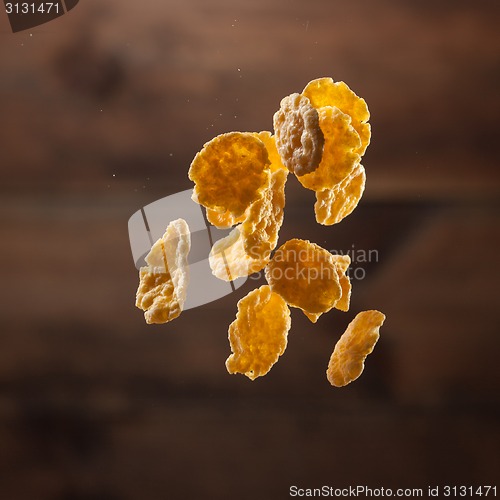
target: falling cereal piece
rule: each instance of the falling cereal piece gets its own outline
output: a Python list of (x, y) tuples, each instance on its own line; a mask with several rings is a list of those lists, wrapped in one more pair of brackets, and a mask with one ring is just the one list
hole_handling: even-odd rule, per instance
[(242, 222), (245, 218), (245, 214), (237, 218), (232, 216), (231, 212), (227, 211), (223, 212), (219, 212), (215, 210), (210, 209), (206, 209), (207, 220), (216, 227), (220, 229), (226, 229), (232, 227), (236, 224)]
[(282, 296), (288, 305), (302, 309), (314, 323), (315, 316), (326, 312), (332, 309), (341, 297), (342, 293), (336, 264), (332, 261), (332, 254), (319, 246), (306, 240), (296, 239), (291, 239), (276, 250), (275, 254), (265, 270), (266, 279), (272, 290)]
[(312, 81), (307, 84), (302, 93), (305, 96), (309, 99), (313, 107), (317, 109), (327, 106), (332, 106), (337, 108), (351, 117), (352, 121), (352, 125), (359, 135), (361, 143), (357, 151), (358, 154), (363, 155), (370, 142), (371, 130), (369, 123), (370, 114), (365, 100), (359, 97), (343, 82), (334, 82), (332, 78), (320, 78)]
[(337, 309), (346, 312), (349, 310), (351, 293), (351, 285), (349, 277), (347, 275), (347, 271), (351, 261), (350, 257), (347, 255), (332, 255), (332, 259), (336, 266), (339, 279), (339, 283), (341, 288), (341, 296), (334, 306)]
[(366, 178), (365, 169), (360, 163), (347, 177), (333, 188), (315, 192), (317, 200), (314, 207), (317, 222), (324, 225), (332, 225), (338, 223), (350, 214), (351, 214), (358, 204), (363, 194), (365, 188)]
[(245, 277), (264, 268), (269, 261), (271, 252), (276, 247), (278, 239), (278, 233), (283, 221), (285, 198), (284, 192), (288, 171), (284, 169), (278, 169), (272, 173), (270, 185), (263, 194), (262, 198), (253, 203), (246, 213), (244, 222), (235, 228), (227, 237), (223, 238), (215, 243), (209, 255), (209, 261), (213, 274), (220, 279), (230, 281), (240, 277)]
[(278, 294), (272, 292), (269, 286), (265, 285), (252, 291), (237, 303), (238, 309), (236, 318), (229, 327), (229, 339), (232, 353), (225, 362), (229, 374), (240, 373), (245, 375), (252, 380), (267, 373), (276, 362), (286, 349), (288, 332), (291, 326), (290, 312), (286, 303)]
[(298, 177), (299, 182), (306, 188), (316, 191), (333, 188), (350, 174), (360, 162), (360, 156), (358, 152), (361, 142), (358, 134), (351, 124), (351, 117), (334, 107), (327, 106), (318, 110), (320, 125), (325, 137), (325, 142), (322, 159), (318, 168), (311, 173)]
[(195, 156), (188, 173), (189, 177), (195, 184), (193, 199), (205, 207), (223, 213), (227, 211), (235, 218), (242, 216), (250, 205), (261, 197), (263, 192), (269, 184), (270, 179), (269, 160), (267, 150), (263, 142), (252, 133), (233, 132), (220, 135), (205, 144), (202, 150)]
[(238, 278), (248, 276), (263, 269), (269, 261), (269, 255), (262, 258), (254, 258), (246, 253), (245, 246), (245, 239), (241, 232), (241, 225), (234, 228), (228, 236), (217, 241), (213, 246), (209, 255), (209, 262), (213, 275), (222, 280), (227, 281), (232, 281)]
[(145, 320), (149, 324), (159, 324), (168, 322), (176, 318), (181, 314), (186, 298), (189, 279), (189, 268), (187, 260), (190, 249), (190, 232), (187, 223), (182, 219), (177, 219), (169, 224), (164, 235), (152, 247), (145, 259), (148, 265), (140, 269), (140, 281), (136, 296), (136, 306), (144, 311)]
[(322, 159), (324, 142), (323, 132), (319, 123), (318, 113), (307, 97), (294, 93), (282, 99), (279, 110), (275, 114), (273, 120), (277, 149), (284, 165), (292, 172), (299, 176), (316, 171)]
[(360, 376), (364, 369), (364, 362), (366, 358), (372, 351), (379, 338), (379, 330), (385, 319), (385, 315), (378, 311), (374, 310), (360, 312), (348, 326), (345, 332), (336, 344), (327, 369), (327, 378), (331, 385), (338, 387), (344, 386), (355, 380)]

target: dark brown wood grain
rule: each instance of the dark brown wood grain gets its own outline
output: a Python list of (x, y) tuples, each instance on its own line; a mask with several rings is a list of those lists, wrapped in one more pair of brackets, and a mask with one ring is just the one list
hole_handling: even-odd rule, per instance
[[(441, 484), (489, 485), (498, 480), (500, 439), (498, 291), (500, 227), (497, 124), (499, 112), (499, 9), (496, 2), (298, 1), (127, 2), (86, 0), (65, 16), (31, 32), (13, 35), (0, 14), (0, 277), (0, 497), (9, 500), (289, 499), (289, 487), (349, 486), (420, 487)], [(226, 328), (234, 318), (237, 300), (264, 281), (251, 280), (230, 296), (185, 313), (169, 325), (148, 327), (133, 303), (138, 280), (128, 243), (127, 220), (137, 209), (154, 200), (191, 187), (186, 173), (190, 162), (203, 143), (222, 131), (270, 129), (280, 99), (321, 75), (345, 81), (369, 103), (374, 137), (364, 160), (368, 179), (365, 195), (357, 210), (336, 227), (321, 227), (314, 222), (314, 195), (290, 177), (280, 244), (292, 237), (307, 238), (330, 250), (376, 250), (377, 260), (354, 263), (365, 279), (354, 281), (351, 312), (332, 311), (313, 325), (297, 310), (293, 310), (287, 351), (266, 377), (253, 381), (227, 374), (224, 364), (230, 351)], [(330, 387), (324, 375), (334, 344), (356, 312), (377, 307), (388, 316), (362, 378), (342, 390)]]

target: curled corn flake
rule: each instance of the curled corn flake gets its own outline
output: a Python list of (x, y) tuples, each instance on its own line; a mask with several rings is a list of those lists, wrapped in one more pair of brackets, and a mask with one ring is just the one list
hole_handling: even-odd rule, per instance
[(294, 93), (282, 99), (279, 110), (274, 115), (273, 122), (277, 149), (284, 165), (298, 176), (313, 172), (319, 165), (323, 154), (324, 138), (316, 109), (312, 106), (307, 97)]
[(136, 306), (144, 311), (145, 319), (148, 324), (154, 324), (166, 323), (179, 316), (182, 311), (186, 297), (189, 278), (189, 269), (187, 259), (190, 248), (190, 234), (188, 224), (182, 219), (177, 219), (169, 224), (165, 233), (152, 247), (145, 259), (148, 265), (140, 269), (140, 281), (136, 296)]
[(337, 273), (339, 278), (339, 282), (341, 289), (341, 296), (336, 303), (334, 307), (339, 310), (346, 312), (349, 310), (350, 303), (351, 289), (351, 285), (349, 277), (346, 274), (351, 261), (350, 257), (347, 255), (332, 255), (332, 260), (335, 264), (337, 268)]
[(334, 82), (332, 78), (319, 78), (308, 83), (302, 93), (304, 96), (308, 97), (313, 107), (318, 108), (326, 106), (332, 106), (351, 116), (352, 120), (352, 125), (359, 135), (361, 140), (361, 144), (357, 151), (358, 154), (363, 155), (370, 142), (371, 130), (368, 122), (370, 115), (365, 100), (359, 97), (343, 82)]
[(203, 149), (196, 155), (189, 170), (189, 177), (195, 184), (193, 199), (205, 207), (222, 213), (228, 211), (233, 217), (237, 218), (241, 216), (251, 204), (262, 196), (262, 191), (269, 185), (269, 160), (267, 150), (263, 142), (252, 133), (231, 132), (226, 134), (219, 135), (204, 145)]
[(279, 169), (272, 173), (270, 186), (265, 192), (261, 199), (254, 202), (247, 212), (247, 216), (241, 227), (241, 232), (244, 239), (244, 246), (246, 253), (255, 259), (261, 259), (268, 258), (272, 250), (276, 247), (278, 239), (278, 233), (283, 222), (285, 201), (285, 185), (288, 173), (285, 169)]
[[(346, 273), (351, 261), (350, 257), (347, 255), (330, 255), (331, 260), (336, 267), (339, 283), (341, 290), (341, 295), (333, 307), (344, 312), (348, 311), (350, 303), (351, 287), (350, 280)], [(306, 311), (303, 311), (306, 316), (312, 323), (316, 323), (319, 318), (323, 313), (310, 313)]]
[(353, 171), (355, 167), (360, 161), (360, 156), (356, 151), (360, 145), (360, 141), (359, 136), (351, 124), (351, 120), (350, 116), (344, 113), (337, 108), (327, 106), (318, 110), (320, 125), (324, 133), (325, 138), (325, 142), (322, 160), (319, 166), (314, 172), (298, 177), (299, 182), (306, 188), (316, 191), (333, 188)]
[(270, 185), (263, 194), (262, 198), (253, 203), (246, 213), (244, 223), (238, 226), (226, 237), (215, 243), (209, 255), (209, 261), (213, 274), (220, 279), (230, 281), (262, 270), (269, 261), (270, 255), (276, 246), (278, 239), (278, 233), (283, 221), (285, 200), (284, 188), (288, 173), (284, 168), (272, 172)]
[(285, 351), (287, 344), (287, 336), (291, 325), (290, 312), (286, 303), (278, 294), (272, 292), (269, 286), (265, 285), (252, 291), (245, 297), (238, 302), (238, 310), (236, 318), (229, 327), (229, 339), (232, 353), (225, 362), (229, 374), (240, 373), (245, 375), (252, 380), (267, 373)]
[(261, 271), (269, 261), (269, 255), (262, 258), (253, 258), (246, 253), (244, 245), (245, 240), (241, 232), (241, 225), (234, 228), (228, 236), (217, 241), (213, 246), (209, 255), (209, 263), (213, 274), (218, 278), (225, 281), (232, 281), (240, 277), (245, 277), (255, 272)]
[(283, 164), (279, 153), (277, 149), (275, 138), (269, 131), (263, 131), (255, 134), (265, 145), (267, 150), (270, 162), (271, 162), (270, 167), (271, 172), (275, 172), (277, 170), (283, 169), (287, 170)]
[(333, 353), (330, 359), (327, 371), (327, 376), (328, 380), (333, 386), (340, 387), (344, 386), (357, 379), (363, 371), (365, 358), (372, 352), (375, 345), (379, 338), (379, 329), (382, 325), (385, 319), (385, 315), (378, 311), (374, 310), (360, 312), (348, 326), (346, 330), (335, 346)]
[(265, 269), (266, 278), (272, 290), (282, 296), (289, 305), (299, 308), (311, 315), (327, 312), (335, 306), (342, 293), (336, 266), (332, 259), (332, 254), (319, 246), (308, 241), (297, 239), (292, 239), (283, 244), (275, 253), (272, 260)]
[(221, 212), (216, 211), (211, 209), (206, 209), (207, 219), (210, 223), (220, 229), (224, 229), (229, 228), (241, 222), (245, 219), (245, 215), (235, 218), (229, 211)]
[(339, 222), (351, 213), (355, 209), (359, 202), (365, 189), (366, 178), (365, 169), (360, 163), (347, 177), (331, 189), (327, 189), (320, 191), (316, 191), (316, 196), (317, 200), (314, 207), (317, 222), (324, 225), (332, 225)]

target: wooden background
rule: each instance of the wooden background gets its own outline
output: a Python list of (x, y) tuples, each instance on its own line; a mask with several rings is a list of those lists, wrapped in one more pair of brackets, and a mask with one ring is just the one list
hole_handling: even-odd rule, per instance
[[(145, 2), (83, 0), (70, 14), (29, 32), (10, 34), (6, 16), (0, 15), (0, 279), (0, 498), (10, 500), (288, 499), (289, 487), (351, 486), (396, 487), (498, 484), (500, 386), (498, 296), (500, 228), (498, 131), (500, 72), (500, 9), (497, 1), (399, 1), (273, 0), (153, 1)], [(137, 209), (159, 198), (192, 187), (186, 175), (190, 161), (205, 141), (226, 130), (269, 130), (280, 99), (321, 75), (344, 81), (367, 100), (372, 114), (373, 139), (364, 160), (369, 181), (361, 206), (338, 226), (327, 228), (314, 224), (313, 195), (290, 178), (281, 243), (292, 237), (308, 238), (329, 249), (377, 250), (379, 262), (357, 263), (367, 277), (354, 283), (350, 313), (332, 312), (313, 325), (294, 309), (287, 351), (267, 376), (252, 383), (243, 376), (228, 376), (223, 363), (228, 355), (227, 326), (234, 318), (237, 300), (262, 282), (250, 280), (233, 295), (186, 313), (170, 325), (147, 327), (133, 304), (137, 278), (129, 247), (126, 221)], [(362, 378), (345, 389), (333, 389), (326, 380), (325, 369), (335, 342), (358, 311), (377, 307), (388, 316)]]

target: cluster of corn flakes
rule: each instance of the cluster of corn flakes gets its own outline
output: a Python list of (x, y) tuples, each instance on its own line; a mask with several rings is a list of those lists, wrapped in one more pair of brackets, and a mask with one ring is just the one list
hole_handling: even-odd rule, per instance
[[(229, 339), (232, 352), (226, 362), (228, 373), (241, 373), (252, 379), (265, 375), (284, 353), (291, 324), (289, 307), (299, 308), (313, 323), (333, 308), (346, 312), (350, 308), (351, 284), (347, 273), (351, 258), (344, 255), (334, 255), (314, 243), (299, 239), (291, 239), (275, 250), (284, 216), (285, 186), (289, 173), (293, 173), (304, 187), (315, 192), (317, 201), (314, 206), (317, 223), (330, 226), (341, 221), (355, 209), (364, 191), (366, 178), (361, 159), (370, 141), (369, 112), (365, 101), (359, 97), (343, 82), (335, 82), (330, 78), (321, 78), (309, 82), (301, 93), (294, 93), (284, 98), (273, 118), (274, 135), (269, 132), (232, 132), (220, 135), (205, 144), (191, 164), (188, 176), (194, 183), (193, 200), (205, 207), (208, 221), (219, 228), (233, 228), (228, 236), (214, 243), (209, 256), (212, 273), (220, 279), (230, 281), (265, 269), (266, 285), (252, 291), (239, 301), (236, 319), (229, 327)], [(167, 322), (178, 316), (182, 309), (187, 283), (187, 275), (180, 271), (189, 251), (186, 229), (179, 220), (172, 223), (164, 237), (155, 244), (147, 258), (148, 267), (141, 269), (137, 306), (144, 310), (147, 323)], [(385, 316), (376, 310), (358, 313), (336, 345), (328, 366), (327, 377), (332, 385), (341, 387), (358, 378), (363, 370), (365, 357), (374, 349)], [(168, 242), (176, 235), (177, 245)]]

